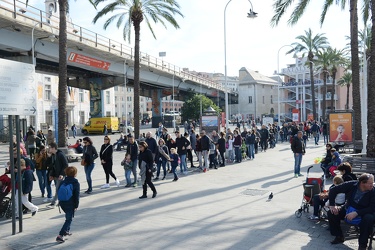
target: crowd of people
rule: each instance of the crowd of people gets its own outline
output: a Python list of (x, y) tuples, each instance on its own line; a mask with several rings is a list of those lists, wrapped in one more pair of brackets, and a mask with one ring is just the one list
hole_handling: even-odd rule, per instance
[[(104, 136), (102, 145), (96, 149), (91, 138), (87, 137), (77, 140), (76, 144), (70, 147), (83, 153), (81, 164), (85, 172), (87, 189), (84, 193), (88, 195), (93, 192), (92, 179), (91, 175), (94, 168), (96, 159), (101, 163), (106, 179), (101, 189), (110, 188), (110, 178), (112, 177), (117, 187), (120, 187), (120, 180), (112, 171), (113, 166), (117, 164), (123, 166), (125, 188), (142, 186), (142, 194), (139, 199), (147, 198), (148, 187), (152, 192), (152, 198), (156, 198), (157, 190), (153, 182), (168, 179), (168, 173), (174, 174), (172, 181), (177, 182), (180, 176), (188, 174), (188, 165), (195, 171), (205, 172), (232, 164), (240, 163), (244, 160), (254, 160), (256, 154), (274, 148), (278, 143), (289, 142), (295, 158), (294, 177), (304, 176), (299, 172), (302, 158), (306, 151), (306, 141), (313, 138), (314, 144), (319, 145), (319, 134), (325, 135), (326, 131), (325, 124), (311, 123), (285, 123), (280, 127), (275, 124), (262, 125), (260, 129), (252, 123), (248, 126), (237, 126), (233, 131), (229, 128), (220, 132), (214, 131), (209, 132), (202, 130), (196, 133), (193, 124), (186, 126), (184, 133), (178, 130), (171, 132), (160, 124), (155, 136), (150, 132), (144, 133), (138, 141), (132, 134), (123, 135), (112, 145), (110, 135)], [(17, 144), (14, 136), (14, 163), (18, 161), (17, 148), (20, 149), (21, 156), (20, 163), (21, 167), (23, 191), (21, 195), (25, 214), (30, 210), (33, 216), (37, 213), (39, 208), (32, 203), (31, 194), (33, 187), (33, 171), (37, 173), (38, 182), (42, 197), (52, 208), (60, 202), (67, 218), (55, 241), (64, 242), (64, 236), (70, 235), (70, 227), (75, 210), (78, 209), (80, 186), (76, 178), (77, 168), (68, 166), (67, 158), (54, 141), (47, 143), (47, 139), (40, 130), (36, 133), (30, 128), (25, 138), (26, 145), (23, 143)], [(346, 162), (341, 162), (341, 156), (325, 137), (326, 151), (326, 157), (321, 161), (321, 166), (327, 178), (333, 177), (333, 184), (327, 192), (323, 192), (313, 197), (314, 213), (309, 217), (312, 221), (320, 219), (322, 207), (326, 207), (331, 233), (336, 238), (330, 243), (335, 244), (344, 242), (345, 238), (340, 226), (340, 221), (345, 218), (349, 224), (361, 218), (357, 225), (360, 230), (359, 249), (366, 249), (368, 237), (372, 232), (372, 226), (375, 220), (375, 195), (373, 187), (374, 177), (369, 174), (363, 174), (358, 178), (352, 173), (350, 164)], [(58, 197), (58, 190), (63, 183), (73, 184), (73, 194), (71, 200), (59, 202)], [(121, 162), (117, 163), (113, 161), (113, 152), (123, 148), (127, 149)], [(51, 191), (53, 182), (55, 187), (55, 192)]]

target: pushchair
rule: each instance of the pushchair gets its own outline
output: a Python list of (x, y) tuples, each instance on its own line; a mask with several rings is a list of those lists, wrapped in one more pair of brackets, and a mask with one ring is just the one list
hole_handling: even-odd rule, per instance
[(12, 214), (11, 207), (11, 199), (8, 197), (7, 196), (11, 190), (11, 181), (7, 174), (4, 174), (0, 176), (0, 218), (4, 217), (4, 215), (7, 219), (11, 218)]
[(309, 172), (312, 167), (314, 166), (310, 166), (307, 171), (306, 180), (303, 184), (303, 190), (304, 188), (303, 196), (301, 204), (301, 207), (295, 211), (295, 215), (298, 219), (302, 216), (302, 212), (309, 212), (309, 207), (313, 205), (313, 203), (312, 205), (314, 195), (318, 194), (322, 191), (324, 190), (325, 184), (325, 174), (324, 174), (320, 177), (309, 177)]

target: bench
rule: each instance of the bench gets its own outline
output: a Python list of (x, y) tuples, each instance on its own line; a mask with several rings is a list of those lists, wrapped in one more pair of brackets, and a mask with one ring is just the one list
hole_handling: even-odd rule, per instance
[(69, 162), (78, 161), (82, 158), (83, 154), (76, 153), (74, 149), (72, 148), (57, 148), (60, 150), (64, 153), (68, 161)]
[(367, 155), (363, 154), (350, 154), (352, 155), (348, 155), (343, 158), (343, 162), (348, 162), (351, 164), (353, 173), (359, 175), (365, 173), (375, 174), (375, 158), (370, 158), (365, 156)]
[(343, 146), (339, 146), (339, 151), (342, 153), (353, 153), (358, 150), (362, 150), (363, 146), (363, 141), (361, 140), (357, 140), (352, 143), (344, 144)]

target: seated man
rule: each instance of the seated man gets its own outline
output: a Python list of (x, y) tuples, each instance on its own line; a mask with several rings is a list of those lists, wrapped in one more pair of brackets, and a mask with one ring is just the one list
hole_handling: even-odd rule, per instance
[(329, 143), (327, 144), (326, 145), (326, 154), (325, 158), (322, 159), (321, 163), (321, 167), (324, 172), (326, 176), (326, 178), (329, 178), (329, 169), (328, 164), (331, 163), (332, 159), (331, 149), (333, 148), (331, 144)]
[[(329, 196), (329, 207), (328, 216), (331, 235), (335, 236), (335, 239), (330, 244), (338, 244), (345, 241), (343, 233), (340, 225), (340, 221), (345, 218), (350, 222), (355, 218), (359, 216), (361, 217), (361, 221), (359, 225), (360, 230), (359, 243), (359, 249), (366, 249), (369, 236), (372, 232), (374, 222), (375, 200), (375, 192), (373, 187), (374, 181), (374, 176), (366, 173), (361, 175), (358, 181), (351, 181), (343, 183), (330, 189)], [(346, 206), (341, 207), (335, 205), (335, 199), (337, 194), (344, 193), (347, 201)], [(346, 214), (347, 207), (353, 207), (356, 211)]]
[(82, 141), (82, 139), (80, 139), (75, 142), (77, 143), (73, 145), (69, 145), (68, 148), (72, 148), (74, 149), (76, 153), (80, 154), (83, 153), (83, 147), (81, 143)]

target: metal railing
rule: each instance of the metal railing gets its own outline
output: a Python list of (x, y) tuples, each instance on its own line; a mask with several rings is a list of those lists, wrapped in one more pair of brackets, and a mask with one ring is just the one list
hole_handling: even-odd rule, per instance
[[(16, 0), (0, 0), (0, 15), (15, 19), (32, 28), (35, 23), (40, 23), (39, 28), (44, 29), (44, 26), (51, 26), (53, 34), (57, 35), (59, 30), (59, 19), (57, 16), (51, 15), (41, 10), (29, 5), (26, 6), (26, 3)], [(67, 21), (67, 36), (68, 40), (78, 42), (118, 56), (124, 58), (124, 60), (134, 60), (134, 52), (133, 48), (89, 30), (73, 23), (71, 21)], [(228, 90), (220, 84), (210, 79), (199, 76), (183, 70), (183, 69), (177, 66), (143, 52), (140, 52), (140, 64), (144, 66), (148, 66), (150, 71), (154, 69), (173, 74), (183, 80), (189, 80), (210, 88), (216, 89), (224, 92), (235, 93), (235, 92), (229, 89)], [(51, 28), (45, 30), (45, 32), (51, 33)]]

